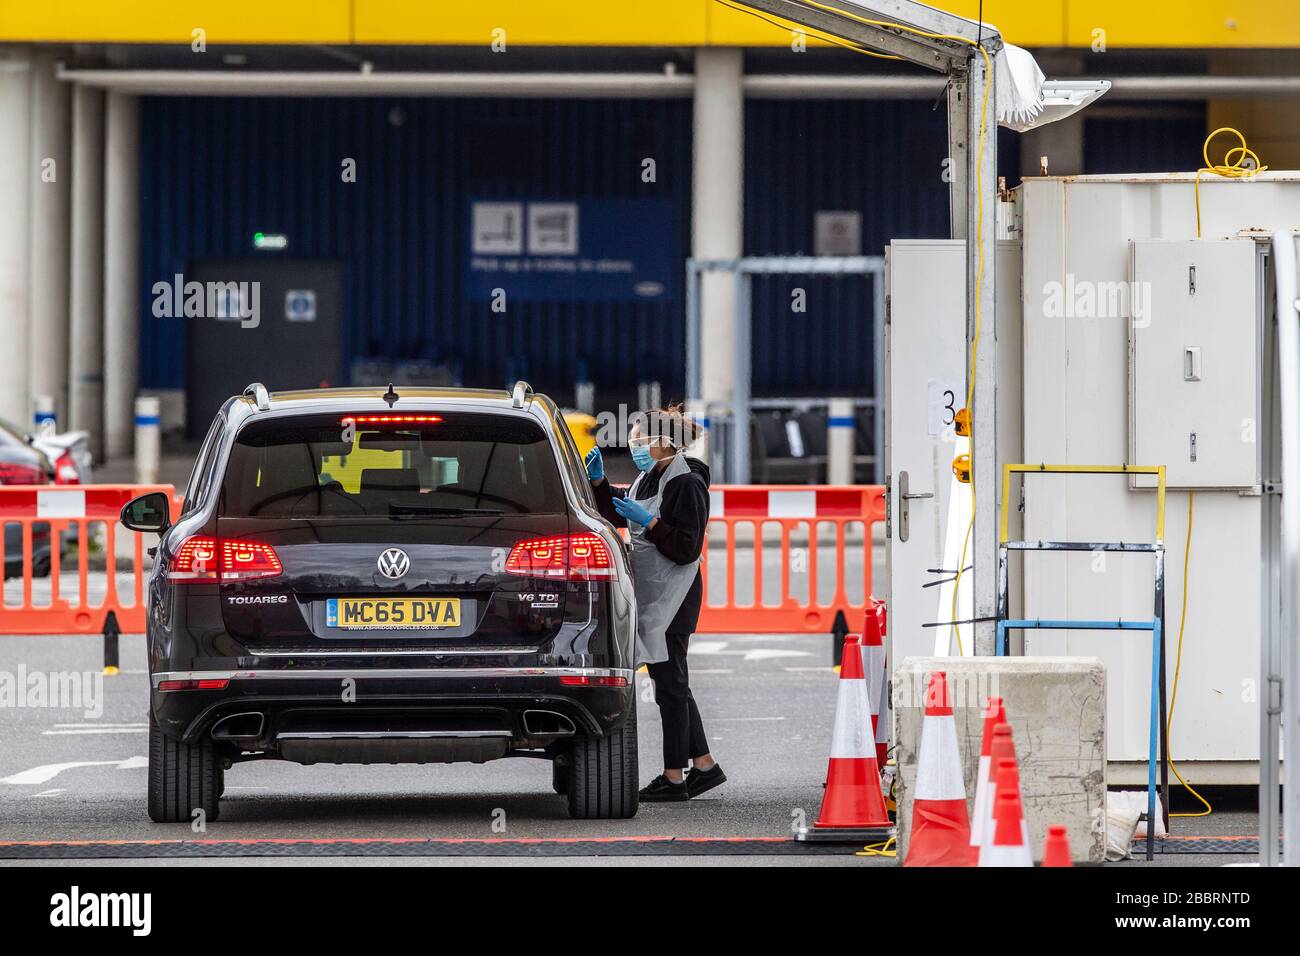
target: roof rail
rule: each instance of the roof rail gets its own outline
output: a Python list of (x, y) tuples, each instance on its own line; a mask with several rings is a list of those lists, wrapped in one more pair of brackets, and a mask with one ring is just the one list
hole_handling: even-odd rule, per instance
[(532, 387), (526, 382), (522, 380), (516, 382), (513, 387), (511, 395), (512, 401), (512, 406), (517, 409), (522, 409), (527, 401), (531, 399), (534, 393)]
[(249, 397), (253, 397), (256, 407), (260, 411), (265, 411), (270, 409), (269, 395), (265, 386), (259, 382), (255, 382), (248, 385), (244, 390), (243, 395)]

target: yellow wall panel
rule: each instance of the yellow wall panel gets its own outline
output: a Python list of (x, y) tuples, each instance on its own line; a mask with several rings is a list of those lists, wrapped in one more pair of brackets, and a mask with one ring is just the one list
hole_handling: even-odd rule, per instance
[(1107, 47), (1207, 47), (1211, 48), (1264, 47), (1289, 48), (1300, 47), (1300, 0), (1149, 0), (1145, 3), (1132, 0), (1090, 0), (1086, 3), (1073, 2), (1068, 7), (1067, 40), (1069, 46), (1090, 47), (1095, 29), (1104, 30)]
[[(47, 41), (188, 43), (193, 28), (204, 27), (210, 43), (355, 43), (431, 45), (490, 45), (494, 29), (503, 28), (509, 45), (610, 46), (788, 46), (791, 33), (711, 0), (0, 0), (0, 41)], [(984, 0), (984, 15), (1012, 42), (1025, 46), (1092, 46), (1095, 30), (1104, 30), (1107, 47), (1300, 48), (1300, 0)], [(937, 6), (966, 17), (976, 17), (980, 0), (932, 0)]]
[[(1020, 46), (1061, 46), (1065, 41), (1065, 2), (1020, 2), (1007, 3), (1002, 0), (985, 0), (983, 5), (985, 21), (997, 27), (1005, 40)], [(980, 0), (932, 0), (931, 5), (951, 13), (974, 20), (979, 18)]]
[(348, 43), (350, 36), (351, 0), (133, 0), (0, 0), (0, 40), (51, 42), (61, 41), (171, 43), (190, 45), (194, 28), (204, 29), (208, 43)]
[(508, 51), (510, 45), (611, 46), (695, 46), (707, 43), (707, 17), (712, 0), (486, 0), (435, 0), (426, 3), (407, 0), (356, 0), (355, 33), (356, 43), (398, 43), (472, 45), (490, 46), (495, 29), (504, 29)]

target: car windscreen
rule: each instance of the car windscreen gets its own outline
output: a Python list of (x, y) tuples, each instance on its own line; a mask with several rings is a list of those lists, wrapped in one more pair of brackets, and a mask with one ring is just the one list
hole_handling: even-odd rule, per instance
[(510, 416), (459, 412), (374, 414), (370, 412), (269, 419), (249, 422), (237, 435), (228, 460), (218, 511), (224, 517), (410, 517), (475, 514), (561, 513), (567, 508), (554, 454), (542, 428), (531, 420)]

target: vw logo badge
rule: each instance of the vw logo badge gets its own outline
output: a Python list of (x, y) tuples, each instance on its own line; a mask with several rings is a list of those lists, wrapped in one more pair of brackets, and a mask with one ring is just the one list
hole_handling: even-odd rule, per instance
[(380, 555), (377, 563), (379, 572), (386, 577), (392, 579), (398, 579), (402, 577), (408, 572), (410, 564), (409, 557), (406, 552), (399, 548), (389, 548)]

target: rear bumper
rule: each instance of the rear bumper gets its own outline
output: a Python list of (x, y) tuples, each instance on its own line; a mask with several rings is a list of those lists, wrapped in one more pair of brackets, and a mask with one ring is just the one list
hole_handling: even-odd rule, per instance
[[(381, 763), (487, 760), (511, 750), (545, 748), (575, 736), (598, 737), (620, 724), (630, 710), (634, 683), (632, 670), (584, 667), (478, 667), (379, 669), (336, 668), (248, 669), (159, 672), (152, 675), (151, 708), (160, 729), (167, 735), (190, 743), (212, 737), (235, 751), (260, 751), (300, 762)], [(163, 690), (163, 683), (208, 681), (207, 689)], [(229, 728), (257, 732), (232, 738), (224, 735)]]

